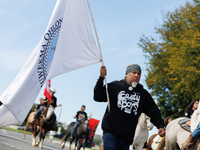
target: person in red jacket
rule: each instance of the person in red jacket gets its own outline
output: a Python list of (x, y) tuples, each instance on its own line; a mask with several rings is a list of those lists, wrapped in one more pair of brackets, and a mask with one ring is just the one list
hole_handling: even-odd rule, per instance
[[(158, 133), (161, 137), (165, 136), (164, 124), (164, 120), (162, 119), (160, 111), (154, 101), (152, 97), (147, 90), (146, 91), (139, 82), (141, 77), (141, 67), (137, 64), (131, 64), (126, 68), (125, 79), (118, 81), (114, 81), (108, 84), (108, 90), (110, 106), (110, 111), (107, 106), (107, 108), (103, 118), (101, 127), (103, 131), (103, 136), (104, 150), (129, 150), (129, 146), (133, 142), (135, 131), (138, 121), (139, 116), (143, 112), (151, 118), (151, 122), (158, 128)], [(94, 100), (98, 102), (107, 102), (106, 89), (103, 83), (105, 77), (107, 72), (105, 66), (102, 66), (100, 70), (100, 76), (94, 88)]]

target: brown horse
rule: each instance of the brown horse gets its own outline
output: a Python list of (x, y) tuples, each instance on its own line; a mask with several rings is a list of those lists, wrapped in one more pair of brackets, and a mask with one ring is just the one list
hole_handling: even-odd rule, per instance
[[(39, 144), (39, 148), (43, 149), (42, 148), (44, 147), (42, 147), (45, 136), (47, 132), (51, 130), (56, 130), (53, 128), (51, 128), (55, 125), (54, 120), (55, 115), (53, 114), (48, 121), (47, 119), (46, 121), (47, 109), (45, 109), (44, 108), (43, 113), (41, 113), (34, 122), (32, 129), (32, 146), (38, 146)], [(38, 140), (36, 143), (36, 136), (37, 136), (40, 131), (40, 135)], [(38, 127), (39, 125), (39, 129)]]
[(148, 146), (147, 150), (164, 150), (165, 144), (165, 137), (162, 138), (162, 140), (158, 140), (157, 142), (154, 141), (155, 137), (157, 137), (158, 134), (154, 134), (148, 139), (147, 146)]
[(37, 113), (35, 112), (31, 112), (28, 117), (27, 121), (26, 126), (24, 129), (24, 133), (23, 134), (22, 139), (25, 139), (25, 135), (26, 131), (31, 125), (32, 122), (34, 118), (34, 115)]

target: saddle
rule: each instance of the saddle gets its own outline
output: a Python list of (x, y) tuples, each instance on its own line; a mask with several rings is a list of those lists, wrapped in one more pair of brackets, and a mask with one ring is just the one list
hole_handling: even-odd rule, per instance
[(48, 107), (45, 107), (42, 112), (43, 113), (45, 113), (48, 109)]
[(182, 128), (189, 132), (191, 132), (191, 119), (190, 118), (187, 118), (180, 120), (178, 123)]

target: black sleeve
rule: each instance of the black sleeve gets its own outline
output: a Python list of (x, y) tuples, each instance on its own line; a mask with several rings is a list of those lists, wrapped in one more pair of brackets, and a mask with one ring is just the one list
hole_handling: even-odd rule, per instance
[(79, 110), (76, 115), (76, 120), (78, 121)]
[(51, 105), (55, 108), (57, 105), (57, 98), (56, 97), (52, 97), (53, 104), (52, 102)]
[(186, 117), (190, 118), (191, 114), (192, 113), (188, 110), (190, 109), (187, 109), (184, 115)]
[(146, 91), (147, 93), (146, 101), (145, 101), (146, 103), (143, 111), (146, 115), (150, 117), (152, 119), (150, 120), (159, 130), (159, 128), (163, 128), (165, 127), (164, 125), (164, 121), (161, 116), (161, 113), (159, 109), (153, 99), (150, 94)]
[(86, 118), (85, 118), (87, 121), (87, 114), (86, 112), (85, 115)]
[(103, 80), (105, 79), (100, 76), (96, 83), (95, 87), (94, 88), (94, 97), (93, 97), (95, 101), (102, 102), (107, 102), (106, 89), (104, 85), (103, 84)]
[(58, 98), (54, 97), (55, 98), (54, 102), (55, 108), (57, 105), (57, 99)]

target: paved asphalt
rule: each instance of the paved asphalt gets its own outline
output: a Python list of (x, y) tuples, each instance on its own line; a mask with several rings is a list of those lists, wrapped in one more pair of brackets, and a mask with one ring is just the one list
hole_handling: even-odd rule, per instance
[[(22, 139), (22, 133), (14, 132), (3, 129), (0, 129), (0, 150), (39, 150), (39, 148), (37, 147), (33, 147), (31, 144), (31, 136), (30, 134), (26, 134), (25, 136), (25, 140)], [(55, 139), (51, 141), (49, 138), (45, 138), (43, 146), (43, 150), (61, 150), (61, 146), (59, 145), (60, 141), (61, 140), (55, 140)], [(65, 146), (64, 150), (68, 150), (67, 146), (66, 148)]]

